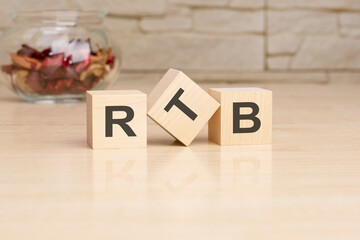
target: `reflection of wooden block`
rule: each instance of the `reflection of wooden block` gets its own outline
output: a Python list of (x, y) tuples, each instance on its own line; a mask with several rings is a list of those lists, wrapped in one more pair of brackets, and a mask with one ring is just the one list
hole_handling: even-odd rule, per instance
[(221, 105), (217, 112), (213, 116), (209, 122), (209, 139), (221, 145), (261, 144), (270, 144), (272, 140), (272, 91), (256, 88), (213, 88), (209, 90), (209, 94), (215, 98)]
[(88, 91), (86, 96), (87, 104), (87, 136), (89, 145), (94, 149), (122, 148), (135, 147), (146, 147), (147, 143), (147, 128), (146, 105), (146, 94), (135, 90), (109, 90), (107, 91)]
[(148, 98), (148, 116), (156, 122), (170, 134), (185, 145), (188, 146), (218, 108), (219, 104), (200, 87), (182, 72), (174, 69), (167, 70), (167, 72), (149, 95)]
[(226, 196), (230, 194), (238, 196), (243, 196), (262, 197), (271, 196), (272, 190), (272, 149), (271, 145), (244, 145), (242, 146), (226, 146), (220, 147), (219, 155), (220, 169), (220, 186), (222, 190), (221, 192)]
[(93, 197), (92, 198), (96, 201), (121, 201), (130, 198), (142, 197), (145, 198), (148, 196), (147, 189), (143, 187), (148, 185), (147, 148), (130, 148), (128, 149), (108, 149), (91, 151), (90, 155), (92, 172), (91, 176)]

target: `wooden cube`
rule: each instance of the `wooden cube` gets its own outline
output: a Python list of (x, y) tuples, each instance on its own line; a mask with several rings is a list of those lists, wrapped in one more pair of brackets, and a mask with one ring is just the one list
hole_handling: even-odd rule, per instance
[(219, 107), (219, 103), (182, 72), (174, 69), (169, 69), (160, 81), (155, 87), (148, 97), (148, 116), (175, 138), (185, 145), (188, 146)]
[(88, 91), (86, 95), (87, 107), (87, 134), (88, 144), (94, 149), (108, 149), (121, 148), (142, 147), (146, 147), (147, 143), (147, 137), (146, 94), (136, 90), (108, 90), (106, 91)]
[(220, 107), (210, 120), (208, 125), (209, 139), (221, 145), (261, 144), (270, 144), (272, 140), (272, 92), (268, 90), (257, 88), (212, 88), (207, 92), (220, 103)]

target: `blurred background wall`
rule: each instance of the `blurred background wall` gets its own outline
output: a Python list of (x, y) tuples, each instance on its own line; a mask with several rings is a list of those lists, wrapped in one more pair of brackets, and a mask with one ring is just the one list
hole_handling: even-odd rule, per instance
[(331, 82), (341, 81), (360, 82), (360, 0), (101, 0), (58, 0), (54, 1), (34, 0), (0, 0), (0, 33), (11, 23), (9, 12), (15, 10), (76, 8), (81, 9), (103, 9), (109, 12), (106, 24), (122, 47), (123, 57), (123, 72), (128, 73), (159, 73), (170, 67), (178, 68), (192, 74), (194, 78), (205, 80), (286, 81), (315, 82)]

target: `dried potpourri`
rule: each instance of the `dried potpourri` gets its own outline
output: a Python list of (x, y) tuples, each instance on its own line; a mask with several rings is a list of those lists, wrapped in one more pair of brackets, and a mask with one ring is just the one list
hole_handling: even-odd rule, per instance
[(95, 87), (114, 66), (115, 57), (112, 53), (112, 49), (100, 49), (96, 52), (92, 51), (89, 40), (76, 40), (63, 42), (58, 46), (53, 46), (42, 51), (38, 51), (25, 44), (22, 45), (22, 48), (15, 53), (11, 53), (12, 65), (2, 65), (2, 70), (13, 77), (13, 85), (21, 91), (26, 93), (49, 94), (76, 94), (84, 92)]

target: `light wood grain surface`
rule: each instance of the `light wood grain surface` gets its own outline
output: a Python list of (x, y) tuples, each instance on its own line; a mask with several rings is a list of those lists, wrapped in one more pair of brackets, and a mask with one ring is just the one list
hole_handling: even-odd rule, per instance
[[(85, 103), (50, 105), (38, 105), (23, 102), (2, 87), (0, 93), (0, 240), (25, 239), (108, 239), (318, 239), (360, 239), (360, 85), (232, 84), (202, 84), (205, 90), (210, 87), (259, 87), (272, 90), (274, 103), (273, 130), (273, 144), (266, 146), (220, 146), (207, 140), (207, 127), (203, 128), (197, 137), (188, 148), (174, 141), (172, 137), (153, 122), (148, 119), (148, 149), (92, 150), (86, 143), (86, 116)], [(149, 93), (156, 82), (146, 79), (131, 81), (123, 78), (113, 89), (136, 89)]]

